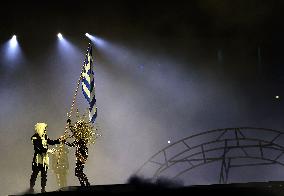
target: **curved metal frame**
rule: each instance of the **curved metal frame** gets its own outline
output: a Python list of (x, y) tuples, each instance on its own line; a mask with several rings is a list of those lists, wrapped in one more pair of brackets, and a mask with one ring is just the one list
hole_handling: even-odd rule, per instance
[[(228, 183), (229, 172), (230, 168), (239, 167), (263, 165), (280, 164), (278, 165), (284, 166), (284, 161), (279, 160), (284, 153), (284, 147), (276, 142), (284, 133), (280, 131), (262, 128), (244, 127), (239, 127), (237, 128), (232, 128), (218, 129), (204, 132), (184, 138), (166, 147), (155, 154), (142, 165), (136, 173), (136, 174), (143, 173), (143, 171), (147, 165), (153, 164), (158, 167), (151, 178), (155, 179), (174, 166), (184, 162), (188, 163), (188, 167), (177, 173), (172, 178), (174, 179), (197, 167), (217, 161), (221, 161), (221, 165), (219, 179), (219, 183)], [(208, 136), (212, 134), (214, 135), (212, 140), (193, 146), (189, 146), (189, 140), (197, 138), (200, 136)], [(271, 139), (263, 139), (256, 136), (250, 137), (252, 136), (247, 137), (248, 133), (253, 131), (258, 132), (264, 132), (270, 135)], [(186, 148), (176, 153), (172, 156), (170, 158), (166, 151), (173, 149), (176, 146), (182, 144)], [(277, 155), (273, 158), (264, 156), (264, 150), (274, 151)], [(240, 150), (243, 153), (240, 155), (229, 155), (229, 152), (234, 149)], [(243, 161), (242, 163), (234, 163), (236, 159), (241, 160), (243, 159), (253, 161), (259, 161), (254, 163), (247, 163)], [(209, 156), (208, 153), (219, 152), (222, 152), (220, 156)], [(255, 149), (260, 153), (254, 154), (247, 152), (251, 149)], [(155, 159), (161, 156), (163, 157), (163, 161), (156, 161)], [(231, 134), (231, 137), (226, 137), (226, 134)], [(215, 146), (220, 145), (222, 146)]]

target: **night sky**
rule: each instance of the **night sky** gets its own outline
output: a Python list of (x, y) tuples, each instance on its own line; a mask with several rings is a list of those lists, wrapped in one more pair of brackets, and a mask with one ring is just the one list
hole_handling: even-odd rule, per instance
[[(187, 136), (211, 129), (246, 126), (284, 130), (284, 109), (283, 105), (284, 71), (283, 46), (284, 42), (283, 1), (240, 0), (236, 1), (220, 0), (199, 0), (159, 2), (145, 1), (55, 1), (1, 2), (0, 21), (0, 98), (1, 105), (0, 120), (0, 170), (1, 174), (0, 185), (1, 192), (6, 195), (23, 191), (29, 186), (33, 148), (30, 138), (34, 132), (34, 123), (45, 121), (48, 125), (48, 136), (54, 140), (64, 133), (67, 111), (68, 113), (89, 40), (84, 34), (87, 32), (104, 40), (107, 44), (94, 47), (94, 53), (96, 72), (96, 93), (98, 112), (97, 122), (102, 129), (103, 136), (90, 148), (89, 157), (85, 171), (92, 184), (110, 184), (123, 183), (153, 154), (168, 145), (167, 140), (177, 141)], [(252, 172), (250, 176), (238, 177), (242, 182), (253, 181), (284, 180), (284, 173), (270, 167), (264, 176)], [(189, 175), (184, 184), (208, 184), (215, 175), (212, 167), (207, 167), (201, 175), (196, 172)], [(20, 51), (13, 59), (7, 58), (5, 45), (13, 34), (17, 35)], [(68, 185), (80, 185), (74, 174), (74, 149), (69, 152), (70, 166)], [(47, 191), (57, 189), (54, 173), (49, 169), (48, 174)], [(60, 31), (69, 44), (69, 49), (61, 46), (56, 36)], [(79, 109), (84, 110), (88, 105), (79, 90), (78, 101)], [(40, 185), (38, 177), (36, 187)]]

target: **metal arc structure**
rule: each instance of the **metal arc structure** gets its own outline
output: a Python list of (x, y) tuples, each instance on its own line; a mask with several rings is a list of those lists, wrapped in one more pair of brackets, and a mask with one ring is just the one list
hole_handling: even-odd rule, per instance
[(152, 156), (140, 167), (136, 173), (137, 175), (141, 174), (143, 175), (150, 172), (150, 178), (154, 180), (162, 176), (166, 176), (172, 179), (176, 179), (198, 167), (215, 162), (220, 162), (219, 173), (217, 179), (220, 184), (228, 183), (230, 169), (234, 168), (251, 166), (270, 165), (277, 164), (284, 167), (284, 132), (265, 128), (243, 127), (238, 127), (236, 128), (231, 128), (219, 129), (207, 131), (187, 137), (169, 145)]

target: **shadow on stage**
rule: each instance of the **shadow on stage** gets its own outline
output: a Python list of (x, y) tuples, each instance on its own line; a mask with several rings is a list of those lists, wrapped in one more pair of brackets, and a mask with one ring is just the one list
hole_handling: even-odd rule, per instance
[(165, 179), (161, 179), (161, 180), (154, 183), (144, 179), (136, 177), (132, 177), (126, 184), (99, 185), (95, 185), (87, 187), (74, 186), (64, 187), (55, 191), (42, 193), (24, 193), (20, 195), (48, 195), (52, 196), (57, 195), (100, 195), (122, 195), (151, 194), (160, 195), (162, 194), (195, 196), (204, 195), (225, 195), (230, 196), (234, 195), (245, 196), (284, 196), (284, 181), (255, 182), (245, 183), (223, 184), (202, 185), (186, 186), (182, 185), (182, 183), (174, 182)]

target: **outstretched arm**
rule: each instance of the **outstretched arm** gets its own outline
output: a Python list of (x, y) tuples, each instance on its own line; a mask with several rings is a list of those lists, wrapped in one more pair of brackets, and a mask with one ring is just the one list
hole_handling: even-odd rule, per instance
[(65, 144), (70, 147), (75, 147), (77, 143), (76, 141), (75, 141), (71, 143), (70, 143), (66, 141)]
[(47, 138), (47, 143), (50, 145), (60, 144), (60, 139), (54, 140), (50, 140), (52, 139)]

